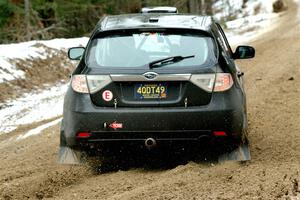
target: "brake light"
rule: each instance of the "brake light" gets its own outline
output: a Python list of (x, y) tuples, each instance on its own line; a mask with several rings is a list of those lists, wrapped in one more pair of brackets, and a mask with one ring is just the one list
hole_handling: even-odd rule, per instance
[(222, 131), (215, 131), (213, 132), (214, 136), (227, 136), (226, 132)]
[(208, 92), (213, 92), (211, 91), (220, 92), (225, 91), (231, 88), (233, 84), (233, 82), (231, 74), (227, 73), (217, 73), (215, 74), (200, 74), (192, 75), (190, 81), (194, 84)]
[(111, 79), (109, 75), (75, 75), (73, 76), (72, 77), (72, 87), (74, 91), (81, 93), (90, 93), (92, 94), (100, 90), (111, 82)]
[(89, 93), (88, 87), (86, 79), (86, 76), (84, 75), (74, 75), (73, 77), (72, 75), (71, 85), (73, 90), (79, 93)]
[(87, 132), (80, 132), (77, 134), (77, 138), (89, 138), (91, 135), (91, 133)]
[(220, 92), (225, 91), (231, 88), (233, 84), (233, 80), (231, 74), (227, 73), (217, 73), (216, 75), (216, 79), (214, 87), (214, 91), (216, 92)]

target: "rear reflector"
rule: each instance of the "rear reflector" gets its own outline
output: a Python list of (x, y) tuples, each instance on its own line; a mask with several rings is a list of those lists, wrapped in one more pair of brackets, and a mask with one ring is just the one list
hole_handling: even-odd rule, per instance
[(213, 132), (214, 136), (227, 136), (226, 132), (222, 131), (215, 131)]
[(89, 138), (91, 135), (91, 133), (87, 132), (80, 132), (77, 134), (77, 138)]

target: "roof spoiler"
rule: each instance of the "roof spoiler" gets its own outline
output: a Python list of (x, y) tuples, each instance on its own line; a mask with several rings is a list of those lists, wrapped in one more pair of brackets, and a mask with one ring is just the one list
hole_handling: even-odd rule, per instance
[(164, 6), (160, 7), (145, 7), (141, 9), (141, 13), (178, 13), (178, 11), (176, 7), (171, 7)]

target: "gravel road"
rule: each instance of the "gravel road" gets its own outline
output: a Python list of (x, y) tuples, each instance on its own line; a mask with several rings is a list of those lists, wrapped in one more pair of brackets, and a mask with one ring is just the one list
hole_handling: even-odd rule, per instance
[(42, 134), (22, 140), (14, 141), (15, 137), (39, 125), (35, 124), (20, 127), (13, 133), (0, 136), (0, 199), (144, 199), (235, 199), (239, 200), (248, 199), (300, 199), (300, 59), (300, 9), (290, 0), (288, 11), (282, 14), (279, 25), (272, 31), (263, 35), (251, 43), (257, 49), (257, 56), (254, 60), (239, 61), (240, 66), (245, 73), (250, 127), (249, 135), (250, 139), (252, 158), (251, 162), (241, 164), (233, 162), (213, 165), (209, 162), (197, 162), (191, 161), (168, 169), (139, 167), (126, 170), (120, 170), (103, 173), (98, 173), (87, 166), (61, 166), (56, 163), (56, 159), (59, 141), (59, 126), (50, 127)]

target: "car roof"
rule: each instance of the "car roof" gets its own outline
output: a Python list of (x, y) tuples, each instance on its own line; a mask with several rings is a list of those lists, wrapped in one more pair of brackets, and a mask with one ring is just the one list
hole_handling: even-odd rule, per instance
[(210, 31), (210, 26), (213, 22), (212, 16), (204, 16), (184, 14), (155, 13), (141, 13), (139, 14), (133, 14), (117, 15), (107, 16), (103, 18), (98, 22), (97, 27), (98, 31), (117, 30), (122, 29), (145, 28), (177, 28), (192, 29), (196, 29), (204, 31)]

